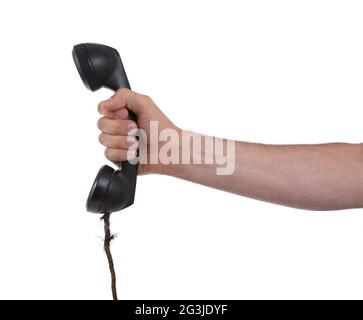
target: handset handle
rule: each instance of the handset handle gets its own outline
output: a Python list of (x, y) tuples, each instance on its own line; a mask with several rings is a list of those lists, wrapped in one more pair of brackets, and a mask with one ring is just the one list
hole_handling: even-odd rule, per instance
[[(131, 89), (125, 70), (122, 63), (121, 58), (119, 58), (119, 63), (117, 70), (113, 75), (107, 82), (107, 86), (115, 91), (121, 88)], [(138, 169), (138, 163), (132, 164), (127, 160), (119, 163), (120, 169), (115, 174), (121, 174), (125, 176), (130, 184), (130, 188), (134, 194), (136, 186), (136, 181)], [(132, 111), (128, 109), (128, 120), (133, 120), (131, 121), (137, 122), (137, 118), (136, 114)], [(119, 57), (120, 57), (117, 49), (115, 51)]]

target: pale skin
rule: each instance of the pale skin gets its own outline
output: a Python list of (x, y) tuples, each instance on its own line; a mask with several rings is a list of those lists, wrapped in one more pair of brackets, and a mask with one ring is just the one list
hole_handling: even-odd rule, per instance
[[(165, 174), (240, 195), (277, 204), (308, 210), (335, 210), (357, 208), (363, 208), (363, 144), (336, 143), (309, 145), (273, 145), (259, 144), (240, 141), (235, 141), (235, 172), (231, 175), (216, 175), (216, 164), (139, 164), (139, 174)], [(119, 89), (113, 97), (100, 103), (98, 107), (99, 112), (103, 115), (98, 122), (98, 127), (101, 131), (99, 142), (106, 147), (105, 155), (111, 162), (127, 161), (127, 153), (135, 153), (138, 146), (137, 140), (129, 133), (131, 129), (138, 127), (142, 129), (149, 135), (150, 131), (150, 121), (158, 121), (160, 130), (168, 128), (176, 130), (181, 136), (183, 130), (174, 125), (149, 97), (126, 89)], [(128, 113), (127, 109), (132, 110), (137, 116), (137, 124), (127, 119)], [(202, 149), (202, 153), (208, 152)]]

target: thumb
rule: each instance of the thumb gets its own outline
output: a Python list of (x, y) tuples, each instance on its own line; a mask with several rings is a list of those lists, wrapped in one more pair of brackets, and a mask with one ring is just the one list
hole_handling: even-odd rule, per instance
[(140, 116), (146, 112), (151, 107), (152, 101), (149, 97), (130, 90), (129, 91), (125, 96), (126, 102), (126, 106), (129, 110), (134, 112), (137, 116)]
[(113, 113), (118, 110), (126, 107), (127, 105), (128, 96), (131, 95), (132, 91), (128, 89), (124, 88), (122, 88), (117, 91), (112, 97), (99, 103), (98, 108), (99, 112), (104, 115), (112, 114)]
[(110, 98), (106, 100), (101, 102), (98, 107), (100, 113), (104, 115), (113, 115), (118, 113), (120, 109), (127, 108), (132, 111), (137, 115), (142, 114), (145, 109), (149, 99), (148, 97), (125, 88), (121, 88)]

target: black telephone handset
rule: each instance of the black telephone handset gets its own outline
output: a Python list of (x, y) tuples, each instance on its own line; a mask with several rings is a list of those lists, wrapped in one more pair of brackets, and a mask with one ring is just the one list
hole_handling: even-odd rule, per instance
[[(131, 89), (119, 54), (116, 49), (105, 45), (90, 43), (84, 43), (74, 46), (72, 53), (77, 69), (86, 87), (92, 91), (96, 91), (102, 87), (108, 88), (115, 91), (121, 88)], [(134, 200), (137, 176), (138, 164), (131, 164), (129, 161), (125, 161), (120, 164), (120, 170), (115, 170), (108, 165), (102, 166), (96, 177), (88, 197), (86, 207), (89, 212), (98, 213), (109, 213), (121, 210), (133, 204)], [(136, 122), (136, 115), (131, 111), (129, 111), (129, 119)]]

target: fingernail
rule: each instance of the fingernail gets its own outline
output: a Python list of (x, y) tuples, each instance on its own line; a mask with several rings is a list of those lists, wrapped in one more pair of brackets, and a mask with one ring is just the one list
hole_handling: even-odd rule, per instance
[(137, 128), (137, 125), (136, 124), (132, 122), (132, 124), (131, 122), (128, 126), (128, 131), (132, 130)]
[(129, 147), (129, 150), (137, 150), (139, 147), (139, 143), (137, 142), (133, 144)]
[(135, 159), (137, 156), (137, 154), (136, 150), (128, 150), (127, 154), (127, 158), (129, 161)]
[(137, 142), (137, 139), (135, 137), (131, 136), (127, 136), (127, 143), (130, 147), (131, 146)]

